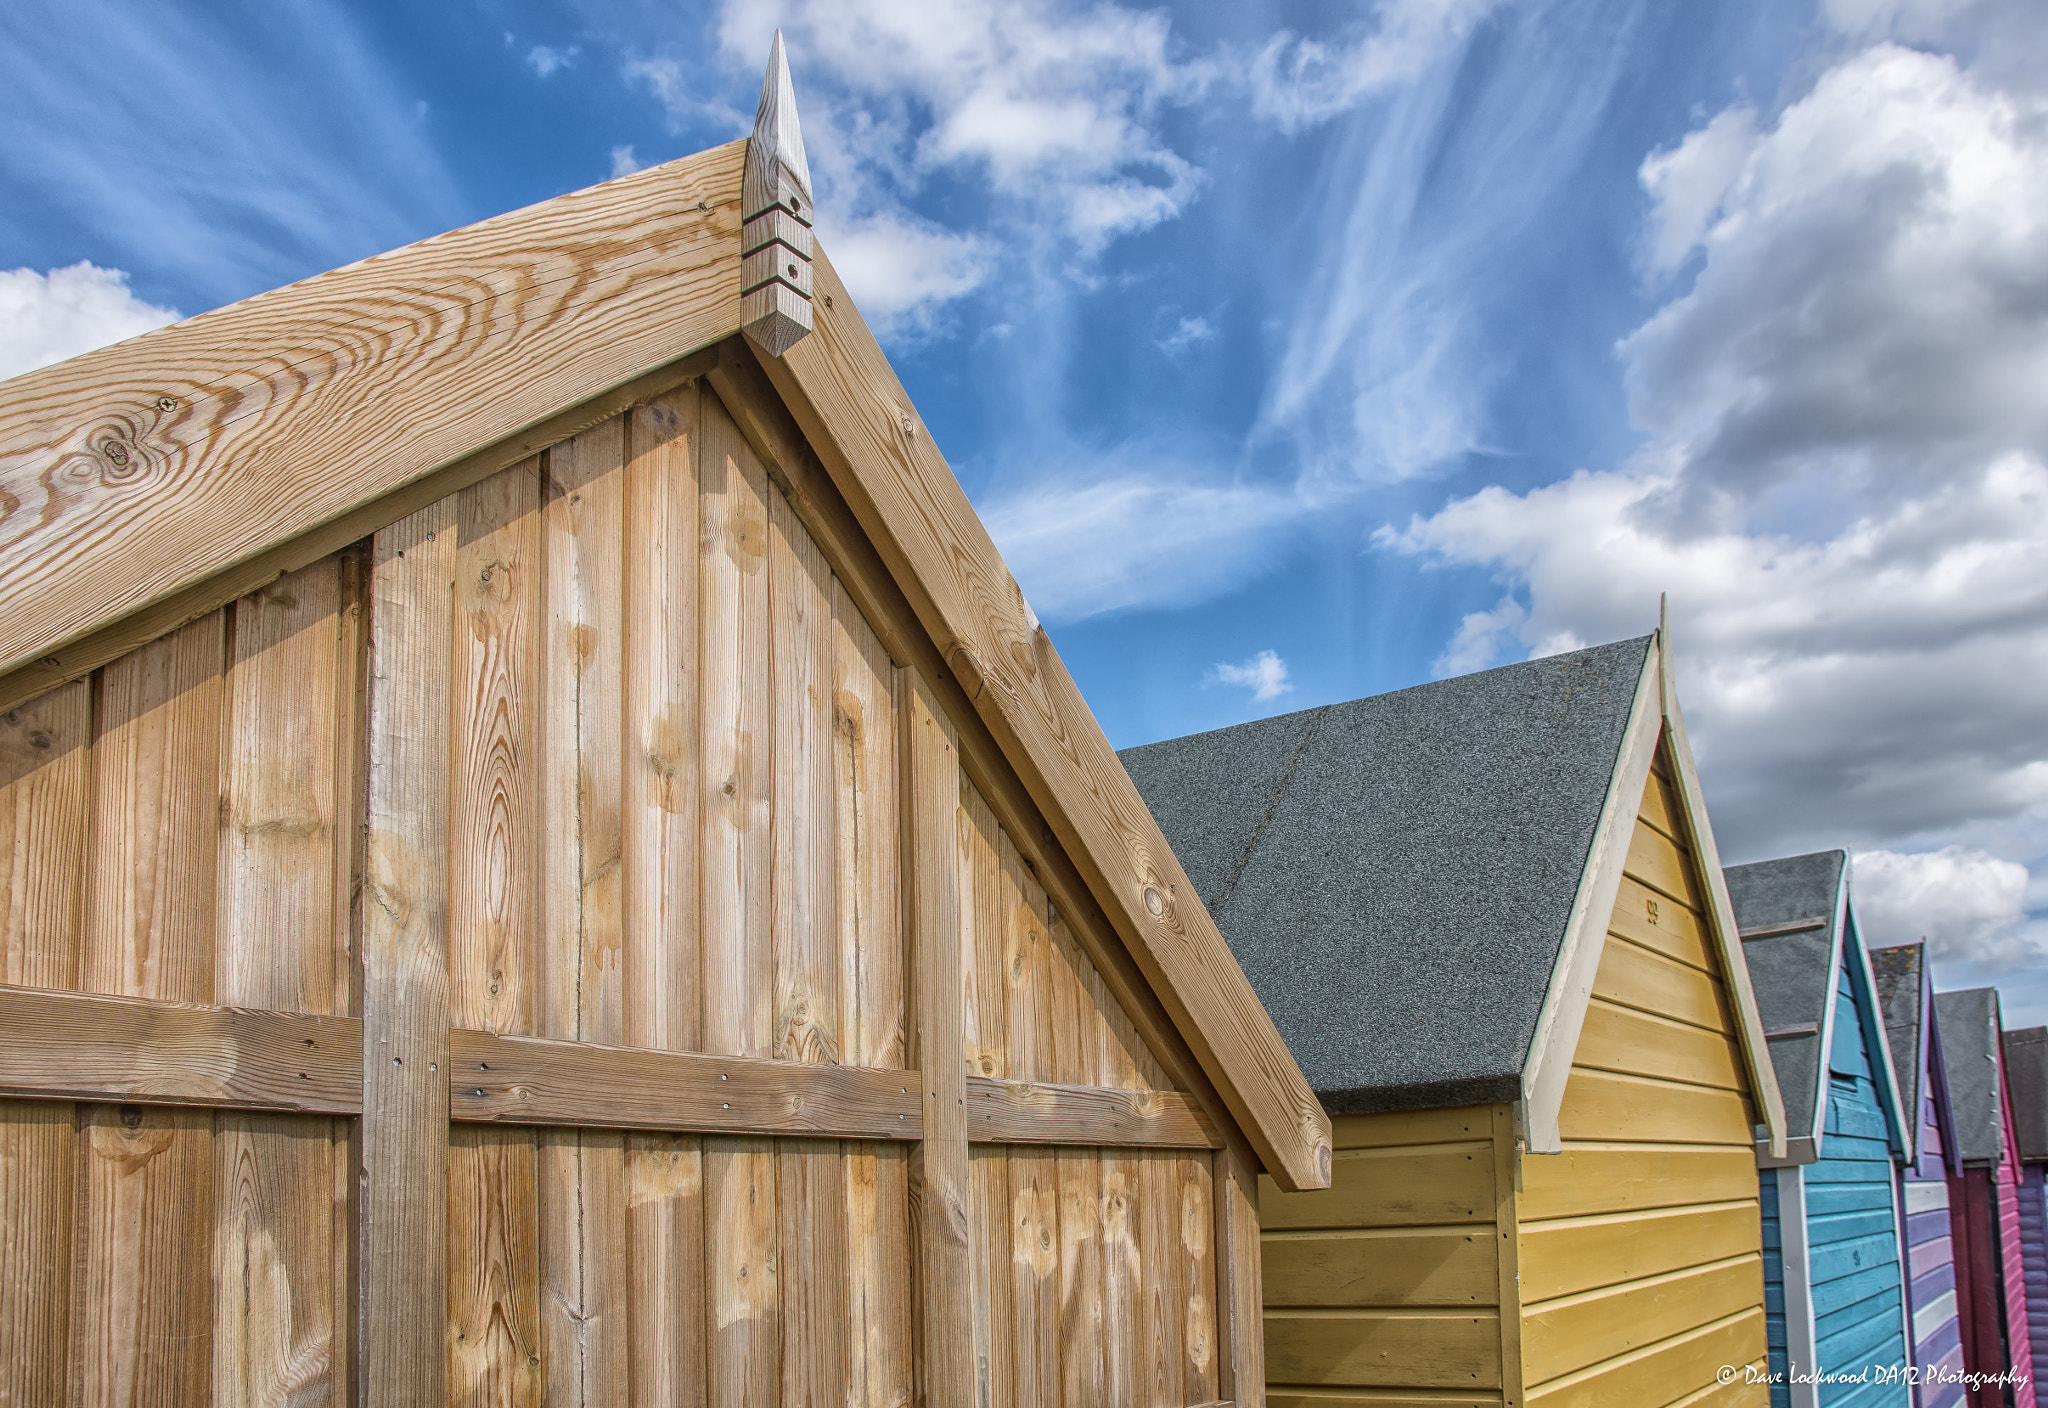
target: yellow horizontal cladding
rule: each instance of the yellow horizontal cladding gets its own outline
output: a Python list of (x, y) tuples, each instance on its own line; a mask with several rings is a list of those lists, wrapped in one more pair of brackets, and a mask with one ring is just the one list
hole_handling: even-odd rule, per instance
[(1595, 979), (1593, 995), (1620, 1005), (1656, 1013), (1706, 1030), (1726, 1032), (1732, 1029), (1722, 988), (1717, 978), (1612, 936), (1605, 945)]
[(1589, 1005), (1574, 1060), (1576, 1066), (1662, 1078), (1733, 1091), (1746, 1090), (1746, 1081), (1737, 1063), (1738, 1053), (1729, 1036), (1617, 1005), (1597, 997)]
[(1681, 821), (1682, 808), (1667, 778), (1653, 771), (1647, 779), (1638, 814), (1639, 821), (1655, 827), (1667, 837), (1682, 844), (1686, 834)]
[(1268, 1385), (1266, 1398), (1267, 1408), (1498, 1408), (1504, 1401), (1499, 1391), (1408, 1388), (1382, 1389), (1351, 1388), (1321, 1389)]
[[(1699, 1389), (1714, 1385), (1723, 1366), (1761, 1368), (1765, 1360), (1765, 1320), (1761, 1303), (1674, 1338), (1530, 1389), (1525, 1400), (1531, 1408), (1632, 1408), (1696, 1399)], [(1739, 1372), (1725, 1389), (1726, 1397), (1708, 1397), (1716, 1408), (1731, 1405), (1759, 1408), (1770, 1402), (1767, 1385), (1747, 1382)]]
[(1260, 1222), (1265, 1230), (1318, 1227), (1355, 1228), (1459, 1224), (1494, 1221), (1493, 1149), (1490, 1142), (1337, 1152), (1333, 1160), (1331, 1188), (1312, 1192), (1287, 1193), (1262, 1174), (1260, 1182)]
[[(1592, 1367), (1751, 1309), (1764, 1307), (1761, 1255), (1752, 1253), (1725, 1261), (1534, 1305), (1522, 1313), (1524, 1382), (1536, 1384)], [(1667, 1402), (1705, 1384), (1666, 1381), (1655, 1401)]]
[(1264, 1317), (1267, 1378), (1270, 1383), (1317, 1386), (1497, 1388), (1501, 1385), (1500, 1328), (1496, 1314), (1421, 1310), (1297, 1310), (1269, 1310)]
[(1524, 1304), (1531, 1304), (1761, 1251), (1760, 1211), (1753, 1190), (1747, 1201), (1522, 1224), (1519, 1240), (1519, 1270)]
[(1575, 1067), (1570, 1076), (1559, 1120), (1563, 1140), (1605, 1141), (1610, 1140), (1751, 1146), (1753, 1124), (1748, 1100), (1740, 1093)]
[(1703, 919), (1699, 914), (1636, 880), (1623, 876), (1609, 924), (1610, 932), (1697, 970), (1719, 975), (1718, 962), (1709, 951)]
[(1485, 1104), (1459, 1107), (1335, 1116), (1332, 1120), (1333, 1147), (1338, 1150), (1451, 1143), (1491, 1139), (1495, 1106)]
[(1521, 1188), (1517, 1195), (1518, 1218), (1524, 1224), (1550, 1219), (1734, 1201), (1757, 1196), (1758, 1182), (1753, 1147), (1746, 1138), (1740, 1147), (1633, 1147), (1625, 1145), (1567, 1145), (1559, 1155), (1525, 1155), (1521, 1167)]
[(1704, 906), (1691, 856), (1668, 837), (1639, 821), (1633, 830), (1624, 866), (1625, 874), (1697, 910), (1702, 910)]
[(1489, 1307), (1497, 1304), (1499, 1279), (1493, 1224), (1463, 1227), (1390, 1230), (1327, 1230), (1269, 1233), (1262, 1238), (1265, 1304), (1270, 1307)]

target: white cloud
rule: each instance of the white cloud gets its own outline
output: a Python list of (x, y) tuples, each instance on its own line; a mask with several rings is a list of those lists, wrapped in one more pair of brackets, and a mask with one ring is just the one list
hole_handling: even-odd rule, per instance
[(1158, 346), (1170, 356), (1176, 357), (1194, 346), (1214, 340), (1217, 335), (1215, 328), (1204, 317), (1181, 317), (1174, 328), (1158, 340)]
[(1866, 943), (1875, 947), (1927, 939), (1931, 957), (1937, 961), (1973, 963), (1991, 969), (2009, 968), (2040, 956), (2041, 950), (2026, 932), (2025, 896), (2029, 877), (2027, 867), (1980, 850), (1952, 845), (1933, 852), (1912, 853), (1872, 850), (1854, 855), (1853, 881), (1856, 913)]
[(1747, 107), (1735, 107), (1716, 115), (1705, 127), (1690, 133), (1675, 150), (1654, 153), (1643, 162), (1640, 173), (1642, 184), (1653, 199), (1652, 229), (1645, 262), (1652, 273), (1673, 272), (1700, 242), (1734, 181), (1742, 172), (1757, 142), (1755, 112)]
[(1250, 688), (1253, 702), (1268, 702), (1292, 690), (1288, 667), (1282, 658), (1273, 650), (1265, 648), (1240, 664), (1218, 663), (1212, 666), (1207, 677), (1209, 682)]
[(543, 45), (535, 45), (528, 51), (525, 62), (544, 80), (559, 70), (573, 66), (580, 52), (580, 47), (556, 48)]
[(1301, 524), (1310, 507), (1290, 489), (1228, 482), (1190, 484), (1185, 470), (1113, 466), (1036, 484), (1022, 492), (995, 495), (978, 504), (984, 523), (1035, 607), (1048, 621), (1073, 620), (1122, 609), (1187, 605), (1238, 585), (1268, 567), (1284, 550), (1289, 532)]
[(878, 335), (890, 337), (925, 331), (943, 304), (978, 287), (990, 272), (994, 255), (986, 241), (967, 234), (950, 232), (898, 209), (839, 221), (833, 224), (830, 248), (833, 264)]
[(1497, 4), (1499, 0), (1386, 0), (1375, 8), (1374, 23), (1359, 25), (1332, 43), (1284, 31), (1270, 39), (1251, 63), (1249, 75), (1254, 113), (1288, 131), (1320, 123), (1366, 99), (1412, 81), (1427, 67), (1463, 43), (1471, 31)]
[(633, 145), (614, 145), (610, 151), (610, 173), (613, 178), (625, 176), (643, 169), (643, 164), (638, 160)]
[(82, 262), (43, 274), (24, 267), (0, 272), (0, 378), (11, 377), (162, 326), (178, 318), (177, 310), (148, 304), (131, 293), (126, 272)]
[(1854, 842), (1906, 853), (1954, 842), (2027, 848), (2048, 837), (2048, 374), (2048, 125), (2041, 110), (1945, 58), (1882, 43), (1844, 58), (1768, 125), (1725, 113), (1643, 168), (1653, 197), (1652, 260), (1667, 268), (1699, 252), (1697, 280), (1623, 344), (1635, 416), (1650, 442), (1632, 463), (1519, 493), (1491, 487), (1376, 537), (1380, 547), (1493, 572), (1505, 592), (1498, 607), (1467, 617), (1439, 665), (1462, 670), (1571, 639), (1606, 640), (1649, 628), (1659, 591), (1671, 592), (1682, 687), (1728, 851), (1755, 854)]

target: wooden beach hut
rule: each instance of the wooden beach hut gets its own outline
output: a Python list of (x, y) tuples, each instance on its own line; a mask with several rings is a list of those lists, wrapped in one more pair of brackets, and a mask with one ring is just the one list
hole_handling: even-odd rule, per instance
[(1852, 1401), (1870, 1387), (1869, 1402), (1907, 1403), (1909, 1349), (1896, 1166), (1907, 1157), (1906, 1123), (1897, 1093), (1876, 985), (1854, 922), (1846, 852), (1834, 850), (1731, 867), (1726, 879), (1786, 1111), (1787, 1150), (1783, 1159), (1759, 1152), (1772, 1366), (1784, 1379), (1772, 1386), (1773, 1403), (1791, 1408)]
[(2024, 1300), (2030, 1330), (2031, 1374), (2037, 1386), (2048, 1369), (2048, 1026), (2004, 1032), (2002, 1043), (2020, 1171), (2017, 1193), (2020, 1221)]
[(1870, 950), (1901, 1104), (1908, 1117), (1908, 1149), (1898, 1171), (1913, 1362), (1917, 1374), (1915, 1408), (1951, 1408), (1963, 1400), (1963, 1352), (1957, 1311), (1958, 1289), (1951, 1234), (1948, 1192), (1950, 1179), (1961, 1173), (1924, 942)]
[(778, 38), (753, 137), (423, 242), (0, 385), (0, 1277), (0, 1403), (184, 1405), (1181, 1405), (1262, 1400), (1256, 1176), (1293, 1190), (1328, 1182), (1329, 1124), (811, 232), (808, 175)]
[(1268, 1188), (1263, 1203), (1269, 1402), (1291, 1408), (1397, 1403), (1618, 1405), (1766, 1402), (1764, 1304), (1754, 1138), (1762, 1131), (1782, 1150), (1782, 1111), (1660, 637), (1645, 637), (1130, 750), (1125, 763), (1333, 1119), (1338, 1149), (1331, 1190), (1300, 1195)]
[[(1966, 1372), (1975, 1378), (1965, 1400), (1974, 1408), (2034, 1408), (2035, 1392), (2029, 1367), (2033, 1356), (2026, 1308), (2018, 1189), (2022, 1176), (2002, 1053), (2000, 1007), (1995, 987), (1936, 994), (1935, 1001), (1956, 1129), (1956, 1145), (1961, 1171), (1950, 1182), (1950, 1216), (1958, 1285), (1958, 1308)], [(2024, 1373), (2024, 1381), (2003, 1382)]]

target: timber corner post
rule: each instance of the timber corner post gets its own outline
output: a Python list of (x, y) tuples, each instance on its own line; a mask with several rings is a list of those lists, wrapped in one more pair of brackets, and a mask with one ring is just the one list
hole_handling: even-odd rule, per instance
[(810, 178), (782, 36), (778, 28), (773, 41), (754, 126), (747, 148), (742, 188), (742, 293), (741, 324), (747, 336), (772, 357), (779, 357), (813, 330), (813, 204)]

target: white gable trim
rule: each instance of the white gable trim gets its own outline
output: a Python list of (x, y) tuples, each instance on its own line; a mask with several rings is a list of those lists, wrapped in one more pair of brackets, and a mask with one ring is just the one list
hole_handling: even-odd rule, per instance
[(1567, 1083), (1619, 889), (1638, 812), (1660, 735), (1661, 662), (1654, 651), (1647, 654), (1620, 748), (1521, 1079), (1520, 1121), (1528, 1153), (1560, 1153), (1559, 1117)]

